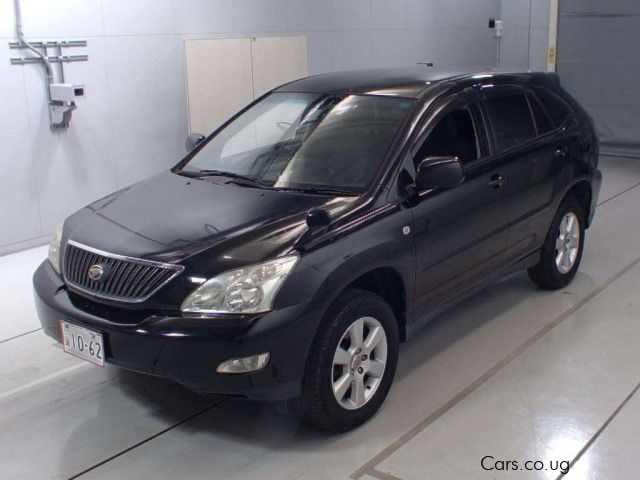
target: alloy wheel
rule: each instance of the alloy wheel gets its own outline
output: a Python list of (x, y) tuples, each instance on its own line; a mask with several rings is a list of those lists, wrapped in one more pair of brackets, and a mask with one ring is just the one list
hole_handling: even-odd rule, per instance
[(363, 317), (358, 319), (349, 326), (339, 342), (334, 355), (332, 367), (332, 386), (335, 399), (344, 409), (353, 410), (360, 408), (368, 402), (375, 394), (382, 381), (387, 361), (387, 335), (381, 323), (373, 317)]
[(556, 267), (561, 274), (566, 274), (571, 271), (576, 261), (578, 255), (580, 244), (580, 229), (579, 220), (575, 213), (569, 211), (563, 218), (559, 226), (558, 235), (556, 241)]

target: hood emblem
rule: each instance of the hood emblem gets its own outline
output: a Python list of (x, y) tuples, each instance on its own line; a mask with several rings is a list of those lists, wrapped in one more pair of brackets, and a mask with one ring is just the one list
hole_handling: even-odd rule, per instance
[(97, 265), (92, 265), (88, 270), (88, 275), (89, 279), (96, 282), (102, 280), (105, 275), (105, 270), (103, 266), (99, 264), (95, 264)]

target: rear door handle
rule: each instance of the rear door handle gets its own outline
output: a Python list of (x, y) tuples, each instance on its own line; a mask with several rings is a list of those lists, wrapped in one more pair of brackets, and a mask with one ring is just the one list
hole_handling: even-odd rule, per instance
[(580, 146), (583, 153), (587, 153), (591, 151), (592, 150), (593, 142), (593, 138), (591, 135), (587, 134), (581, 140)]
[(506, 181), (506, 177), (498, 173), (497, 173), (493, 175), (492, 175), (490, 180), (488, 184), (488, 186), (495, 189), (499, 189), (503, 186)]

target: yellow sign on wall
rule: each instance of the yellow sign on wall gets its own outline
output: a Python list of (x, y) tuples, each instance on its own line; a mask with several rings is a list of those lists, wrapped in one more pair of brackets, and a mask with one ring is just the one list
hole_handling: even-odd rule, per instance
[(548, 64), (551, 65), (555, 65), (556, 63), (556, 47), (549, 47), (548, 54)]

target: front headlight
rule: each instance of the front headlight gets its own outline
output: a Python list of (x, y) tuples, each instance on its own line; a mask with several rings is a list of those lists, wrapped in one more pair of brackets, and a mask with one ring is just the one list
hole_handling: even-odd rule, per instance
[(63, 228), (63, 224), (59, 224), (55, 229), (53, 234), (53, 238), (50, 243), (48, 253), (48, 258), (51, 265), (56, 272), (60, 275), (60, 250)]
[(265, 312), (270, 310), (274, 299), (279, 289), (298, 261), (298, 256), (289, 256), (223, 273), (207, 281), (187, 297), (181, 307), (182, 312), (194, 314), (208, 314), (231, 313), (240, 314)]

